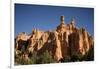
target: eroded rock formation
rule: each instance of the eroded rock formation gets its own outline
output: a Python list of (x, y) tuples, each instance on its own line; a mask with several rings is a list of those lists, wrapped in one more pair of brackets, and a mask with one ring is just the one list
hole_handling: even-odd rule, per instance
[[(40, 55), (47, 50), (52, 53), (53, 58), (58, 62), (60, 62), (60, 60), (67, 57), (72, 55), (73, 54), (77, 53), (78, 54), (85, 55), (85, 52), (86, 54), (93, 45), (94, 47), (93, 43), (94, 45), (93, 37), (89, 35), (89, 34), (84, 28), (78, 29), (80, 28), (75, 27), (75, 23), (74, 19), (71, 19), (71, 20), (70, 24), (65, 24), (64, 20), (64, 16), (61, 16), (60, 21), (61, 19), (61, 22), (59, 26), (56, 26), (58, 27), (54, 30), (56, 31), (42, 31), (37, 29), (33, 29), (31, 34), (29, 35), (28, 35), (24, 32), (19, 34), (15, 39), (15, 47), (16, 47), (15, 49), (16, 53), (14, 54), (18, 54), (19, 53), (17, 52), (22, 50), (24, 52), (28, 51), (26, 52), (33, 54), (35, 52), (37, 52), (37, 55)], [(28, 60), (28, 55), (27, 58)]]

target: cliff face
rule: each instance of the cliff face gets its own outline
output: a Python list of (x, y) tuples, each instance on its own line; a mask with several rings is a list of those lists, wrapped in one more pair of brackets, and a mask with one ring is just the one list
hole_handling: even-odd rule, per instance
[[(28, 35), (25, 33), (24, 32), (19, 34), (16, 38), (15, 41), (15, 51), (17, 52), (19, 49), (19, 51), (23, 50), (21, 51), (26, 52), (33, 54), (35, 52), (37, 52), (37, 55), (41, 55), (43, 53), (47, 50), (52, 53), (53, 58), (58, 62), (60, 62), (60, 60), (64, 58), (69, 57), (72, 55), (77, 53), (78, 54), (84, 55), (90, 50), (94, 43), (93, 44), (93, 39), (85, 29), (83, 28), (80, 29), (75, 27), (75, 22), (73, 18), (71, 21), (71, 23), (66, 25), (64, 21), (64, 16), (61, 16), (61, 22), (59, 26), (58, 25), (55, 31), (41, 31), (37, 29), (33, 29), (32, 33), (29, 35)], [(15, 54), (19, 54), (17, 53), (15, 53)]]

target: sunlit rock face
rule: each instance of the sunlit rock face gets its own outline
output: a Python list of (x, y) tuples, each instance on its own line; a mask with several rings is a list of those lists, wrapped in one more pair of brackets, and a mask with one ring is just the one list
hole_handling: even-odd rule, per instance
[(20, 51), (22, 50), (24, 52), (28, 51), (26, 52), (33, 54), (35, 52), (37, 52), (37, 55), (41, 55), (43, 53), (47, 50), (52, 53), (53, 58), (58, 62), (60, 62), (60, 60), (64, 58), (69, 57), (74, 54), (76, 53), (79, 54), (84, 55), (90, 50), (94, 43), (93, 38), (86, 30), (87, 29), (82, 28), (80, 29), (75, 26), (75, 20), (72, 18), (70, 23), (68, 24), (65, 23), (64, 20), (65, 19), (64, 16), (61, 16), (60, 19), (60, 25), (57, 26), (54, 31), (42, 31), (37, 29), (33, 29), (31, 34), (29, 35), (28, 35), (24, 32), (19, 34), (15, 39), (15, 44), (16, 48), (15, 48), (17, 52), (19, 50)]

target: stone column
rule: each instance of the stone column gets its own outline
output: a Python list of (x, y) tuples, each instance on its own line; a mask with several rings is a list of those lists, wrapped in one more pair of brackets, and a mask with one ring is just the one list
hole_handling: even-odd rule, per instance
[(61, 16), (61, 23), (64, 23), (64, 16)]

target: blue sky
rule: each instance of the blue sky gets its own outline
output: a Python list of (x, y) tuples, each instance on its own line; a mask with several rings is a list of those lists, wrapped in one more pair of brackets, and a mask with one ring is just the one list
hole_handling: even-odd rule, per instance
[(29, 4), (15, 4), (15, 36), (17, 35), (21, 32), (27, 32), (25, 33), (29, 34), (33, 31), (32, 30), (34, 27), (39, 29), (42, 30), (46, 31), (48, 30), (52, 30), (56, 29), (56, 28), (60, 23), (60, 16), (63, 15), (64, 15), (65, 19), (65, 23), (67, 24), (70, 23), (71, 18), (74, 17), (76, 26), (80, 28), (82, 27), (86, 28), (87, 31), (93, 36), (94, 36), (94, 9), (92, 8), (75, 7), (66, 7), (62, 6), (64, 7), (56, 6), (39, 5)]

